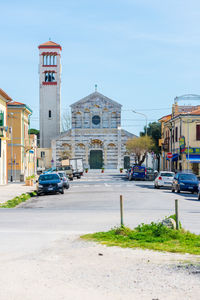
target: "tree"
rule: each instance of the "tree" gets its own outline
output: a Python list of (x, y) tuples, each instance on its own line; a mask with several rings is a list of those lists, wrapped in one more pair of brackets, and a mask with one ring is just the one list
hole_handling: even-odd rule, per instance
[(155, 144), (152, 138), (148, 136), (142, 136), (138, 138), (133, 138), (128, 140), (126, 144), (127, 152), (128, 150), (129, 154), (135, 155), (135, 163), (141, 166), (145, 159), (146, 155), (150, 150), (151, 152), (154, 146), (155, 148)]
[(40, 144), (40, 131), (36, 129), (32, 128), (30, 129), (29, 129), (28, 133), (31, 134), (35, 134), (37, 137), (37, 145), (39, 148)]
[(69, 111), (65, 110), (63, 114), (62, 115), (62, 119), (61, 124), (62, 128), (62, 132), (64, 132), (70, 129), (71, 127), (71, 116)]
[[(151, 122), (153, 123), (149, 123), (147, 127), (147, 135), (151, 137), (153, 140), (155, 144), (155, 145), (152, 149), (153, 152), (158, 156), (160, 155), (161, 151), (160, 147), (159, 146), (159, 140), (161, 137), (161, 126), (160, 122)], [(146, 132), (146, 125), (143, 132), (140, 132), (140, 136), (145, 136)]]

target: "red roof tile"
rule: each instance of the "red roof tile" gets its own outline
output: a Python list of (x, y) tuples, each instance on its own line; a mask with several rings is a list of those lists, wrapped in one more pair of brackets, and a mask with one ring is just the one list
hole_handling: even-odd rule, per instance
[(12, 100), (0, 87), (0, 95), (4, 97), (7, 101), (12, 101)]
[(10, 105), (13, 106), (22, 105), (26, 105), (23, 103), (14, 101), (9, 103), (8, 104), (9, 107)]
[(38, 47), (39, 49), (42, 48), (60, 48), (58, 49), (62, 50), (62, 47), (58, 44), (54, 42), (50, 41), (46, 42), (42, 44), (41, 43)]

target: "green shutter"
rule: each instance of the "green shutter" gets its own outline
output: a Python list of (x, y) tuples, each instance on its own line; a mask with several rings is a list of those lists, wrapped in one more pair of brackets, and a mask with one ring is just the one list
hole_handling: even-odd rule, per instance
[(0, 126), (4, 126), (4, 113), (2, 111), (0, 114)]

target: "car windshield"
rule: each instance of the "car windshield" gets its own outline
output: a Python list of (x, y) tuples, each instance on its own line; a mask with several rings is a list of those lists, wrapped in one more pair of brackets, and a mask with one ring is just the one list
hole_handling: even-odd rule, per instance
[(180, 180), (184, 180), (197, 181), (197, 179), (195, 175), (191, 174), (181, 174), (179, 177)]
[(161, 173), (161, 176), (166, 177), (174, 177), (174, 174), (173, 173), (165, 172), (166, 173)]
[(64, 173), (59, 173), (57, 174), (61, 177), (64, 177)]
[(59, 178), (60, 177), (56, 174), (43, 174), (45, 175), (40, 175), (39, 180), (40, 181), (45, 181), (54, 180), (58, 180)]

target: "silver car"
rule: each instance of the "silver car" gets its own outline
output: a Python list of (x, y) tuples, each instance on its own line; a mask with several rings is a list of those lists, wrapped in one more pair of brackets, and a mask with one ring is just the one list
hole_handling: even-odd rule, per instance
[(173, 177), (174, 179), (175, 173), (173, 172), (166, 171), (163, 171), (159, 172), (154, 182), (154, 188), (167, 187), (171, 187), (173, 182)]

